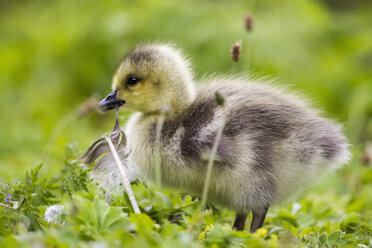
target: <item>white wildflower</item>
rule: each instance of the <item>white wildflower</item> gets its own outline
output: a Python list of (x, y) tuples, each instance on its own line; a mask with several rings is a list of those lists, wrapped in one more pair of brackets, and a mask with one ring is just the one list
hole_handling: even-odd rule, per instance
[(292, 214), (296, 214), (302, 207), (301, 204), (300, 204), (296, 202), (294, 203), (293, 203), (291, 212)]
[(64, 208), (64, 206), (60, 205), (53, 205), (49, 207), (48, 207), (45, 212), (44, 217), (45, 221), (52, 224), (59, 224), (59, 219), (61, 215)]

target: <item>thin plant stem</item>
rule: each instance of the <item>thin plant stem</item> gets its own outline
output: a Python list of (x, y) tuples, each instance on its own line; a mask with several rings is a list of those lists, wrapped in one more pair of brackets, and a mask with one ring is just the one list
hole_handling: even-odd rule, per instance
[(53, 148), (57, 145), (58, 141), (65, 129), (78, 119), (86, 115), (95, 109), (98, 101), (97, 100), (98, 96), (93, 95), (77, 106), (77, 108), (67, 113), (58, 120), (54, 126), (46, 142), (43, 157), (44, 164), (49, 164), (50, 157), (52, 157)]
[(192, 206), (198, 203), (200, 201), (196, 199), (197, 200), (195, 200), (190, 203), (183, 205), (174, 207), (174, 209), (178, 210)]
[(140, 214), (141, 213), (134, 195), (133, 191), (131, 187), (130, 182), (125, 171), (118, 155), (116, 149), (113, 144), (110, 138), (105, 137), (106, 140), (108, 144), (118, 170), (128, 196), (134, 211), (136, 214)]
[(222, 122), (220, 127), (218, 128), (215, 142), (214, 142), (211, 154), (210, 155), (208, 163), (207, 168), (203, 190), (202, 197), (201, 207), (204, 208), (205, 205), (207, 200), (210, 183), (214, 161), (216, 155), (217, 149), (221, 139), (225, 123), (225, 112), (223, 106), (222, 108), (222, 117), (221, 115)]
[(246, 54), (246, 58), (245, 63), (246, 65), (244, 69), (249, 71), (251, 69), (252, 61), (252, 55), (253, 49), (252, 49), (254, 41), (254, 34), (250, 33), (251, 35), (250, 39), (247, 39), (246, 42), (246, 50), (247, 50)]
[(78, 111), (74, 110), (69, 112), (60, 118), (55, 125), (51, 133), (50, 134), (45, 146), (46, 148), (44, 152), (43, 157), (44, 164), (48, 165), (52, 151), (52, 146), (54, 147), (58, 141), (59, 138), (65, 129), (78, 118), (77, 112)]
[[(246, 50), (245, 55), (246, 53), (246, 59), (242, 60), (246, 63), (243, 63), (243, 69), (248, 70), (248, 71), (252, 69), (252, 57), (254, 41), (256, 36), (255, 33), (255, 26), (256, 24), (254, 19), (253, 26), (253, 30), (251, 30), (248, 32), (250, 37), (244, 39)], [(255, 0), (251, 2), (251, 13), (255, 13), (257, 2), (256, 0)]]
[(4, 204), (0, 203), (0, 207), (1, 206), (5, 208), (9, 208), (10, 207)]
[(154, 150), (155, 164), (155, 183), (160, 189), (162, 184), (161, 173), (161, 164), (160, 145), (161, 133), (165, 118), (163, 114), (159, 117), (157, 124), (156, 133)]

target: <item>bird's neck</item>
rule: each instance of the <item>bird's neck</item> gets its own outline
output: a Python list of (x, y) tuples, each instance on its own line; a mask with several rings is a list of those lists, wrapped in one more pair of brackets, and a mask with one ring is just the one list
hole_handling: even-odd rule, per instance
[(187, 109), (194, 101), (196, 97), (196, 90), (193, 82), (190, 80), (189, 82), (185, 82), (183, 85), (182, 89), (177, 91), (178, 95), (175, 97), (171, 103), (171, 107), (174, 108), (174, 113), (179, 113)]

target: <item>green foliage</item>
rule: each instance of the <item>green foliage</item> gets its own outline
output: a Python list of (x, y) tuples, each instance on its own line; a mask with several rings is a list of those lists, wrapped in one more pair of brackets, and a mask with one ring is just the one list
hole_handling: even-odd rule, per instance
[(129, 219), (126, 214), (122, 211), (120, 207), (115, 207), (109, 206), (106, 202), (96, 196), (93, 201), (85, 198), (75, 197), (71, 207), (71, 214), (68, 219), (72, 229), (79, 233), (79, 236), (84, 240), (92, 240), (96, 239), (100, 240), (104, 240), (104, 236), (116, 230), (120, 229), (128, 232), (133, 231), (133, 224), (130, 223)]
[[(111, 128), (113, 113), (104, 115), (94, 112), (85, 118), (72, 117), (65, 114), (74, 112), (79, 104), (95, 93), (103, 97), (109, 92), (112, 76), (125, 52), (136, 44), (148, 41), (172, 41), (183, 47), (193, 63), (197, 82), (204, 74), (226, 74), (232, 72), (281, 78), (278, 84), (290, 87), (301, 92), (319, 107), (325, 111), (325, 115), (346, 123), (345, 131), (353, 142), (364, 142), (372, 138), (372, 79), (371, 61), (372, 37), (370, 18), (372, 7), (371, 1), (355, 0), (355, 4), (342, 2), (334, 4), (345, 8), (331, 8), (327, 3), (333, 0), (301, 0), (287, 1), (265, 0), (261, 1), (239, 0), (228, 1), (192, 0), (188, 1), (148, 0), (131, 1), (127, 0), (83, 0), (78, 2), (71, 0), (57, 0), (49, 3), (34, 1), (2, 1), (0, 9), (0, 115), (7, 120), (0, 122), (0, 141), (0, 170), (3, 180), (19, 179), (23, 175), (22, 171), (44, 160), (40, 151), (47, 151), (51, 156), (45, 168), (47, 174), (58, 174), (63, 156), (63, 147), (76, 139), (82, 147), (88, 147), (94, 139)], [(229, 53), (232, 43), (243, 40), (241, 59), (237, 62), (232, 61)], [(249, 33), (245, 30), (243, 20), (247, 12), (253, 16), (253, 29)]]
[(55, 197), (52, 191), (56, 186), (46, 180), (39, 180), (39, 172), (43, 165), (39, 165), (34, 169), (26, 173), (24, 180), (13, 184), (9, 184), (1, 185), (2, 190), (0, 200), (5, 203), (0, 209), (2, 224), (0, 227), (0, 234), (3, 235), (14, 233), (22, 232), (26, 230), (30, 231), (34, 231), (41, 228), (41, 221), (42, 223), (40, 206), (48, 205), (55, 202)]
[(72, 192), (81, 190), (88, 191), (87, 184), (87, 179), (88, 175), (86, 170), (80, 166), (79, 166), (77, 162), (71, 162), (72, 158), (77, 158), (78, 156), (75, 145), (73, 144), (66, 147), (66, 157), (64, 163), (64, 167), (61, 171), (60, 175), (56, 179), (56, 181), (61, 181), (61, 191), (63, 194), (66, 193), (72, 198)]
[[(356, 178), (366, 170), (363, 165), (356, 163), (335, 175), (329, 177), (304, 195), (301, 201), (278, 207), (271, 208), (263, 228), (252, 234), (246, 231), (238, 231), (232, 230), (233, 213), (226, 210), (217, 211), (211, 208), (203, 211), (199, 200), (186, 194), (146, 186), (138, 182), (132, 185), (143, 214), (134, 214), (126, 195), (122, 196), (112, 196), (111, 205), (106, 202), (104, 192), (94, 185), (87, 185), (87, 171), (80, 173), (81, 168), (70, 162), (76, 152), (75, 146), (69, 146), (66, 150), (65, 165), (57, 177), (47, 180), (40, 178), (41, 165), (26, 173), (24, 180), (11, 184), (1, 184), (0, 213), (1, 224), (0, 246), (9, 247), (70, 246), (75, 247), (100, 245), (111, 247), (283, 247), (368, 247), (372, 241), (372, 213), (369, 208), (358, 207), (358, 212), (344, 212), (350, 209), (356, 209), (361, 197), (366, 205), (370, 206), (372, 202), (372, 195), (365, 195), (364, 190), (371, 191), (371, 184), (367, 182), (357, 186), (344, 178)], [(49, 223), (44, 219), (44, 211), (52, 204), (60, 204), (65, 207), (59, 222)], [(339, 188), (346, 188), (345, 192), (330, 191), (322, 198), (323, 189), (330, 179)], [(64, 197), (63, 187), (66, 183), (66, 177), (73, 176), (74, 172), (80, 178), (69, 182), (71, 190), (68, 197)], [(75, 182), (85, 182), (81, 184)]]
[(72, 193), (82, 190), (88, 191), (87, 186), (87, 172), (77, 165), (69, 161), (73, 153), (73, 146), (69, 146), (66, 150), (66, 155), (65, 164), (58, 177), (47, 179), (39, 179), (39, 173), (42, 167), (41, 164), (35, 168), (25, 173), (24, 181), (19, 181), (12, 184), (0, 184), (1, 190), (0, 201), (5, 203), (1, 204), (0, 213), (0, 217), (2, 221), (0, 227), (0, 234), (5, 235), (14, 233), (16, 234), (28, 231), (42, 230), (42, 226), (46, 224), (42, 216), (43, 211), (48, 206), (57, 203), (59, 198), (56, 194), (59, 192), (64, 193), (68, 193), (72, 198)]

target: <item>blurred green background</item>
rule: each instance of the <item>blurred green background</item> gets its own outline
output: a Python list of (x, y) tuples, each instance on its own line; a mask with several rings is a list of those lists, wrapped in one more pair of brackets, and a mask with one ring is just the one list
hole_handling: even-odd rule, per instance
[[(93, 95), (99, 99), (110, 91), (112, 76), (126, 51), (141, 41), (171, 41), (183, 48), (194, 64), (196, 79), (210, 73), (242, 73), (279, 78), (281, 83), (301, 92), (310, 98), (327, 116), (345, 124), (345, 132), (356, 150), (361, 149), (367, 141), (372, 139), (372, 1), (309, 0), (213, 1), (168, 1), (154, 0), (128, 1), (110, 0), (0, 1), (0, 181), (10, 181), (23, 175), (25, 170), (44, 162), (44, 173), (52, 174), (62, 166), (64, 147), (75, 140), (81, 149), (85, 149), (101, 134), (110, 131), (114, 122), (113, 113), (101, 114), (95, 110), (82, 117), (80, 104)], [(238, 39), (243, 41), (241, 59), (238, 63), (231, 60), (230, 48)], [(248, 13), (254, 17), (253, 30), (247, 31), (244, 26), (244, 18)], [(130, 113), (123, 113), (123, 124)]]

